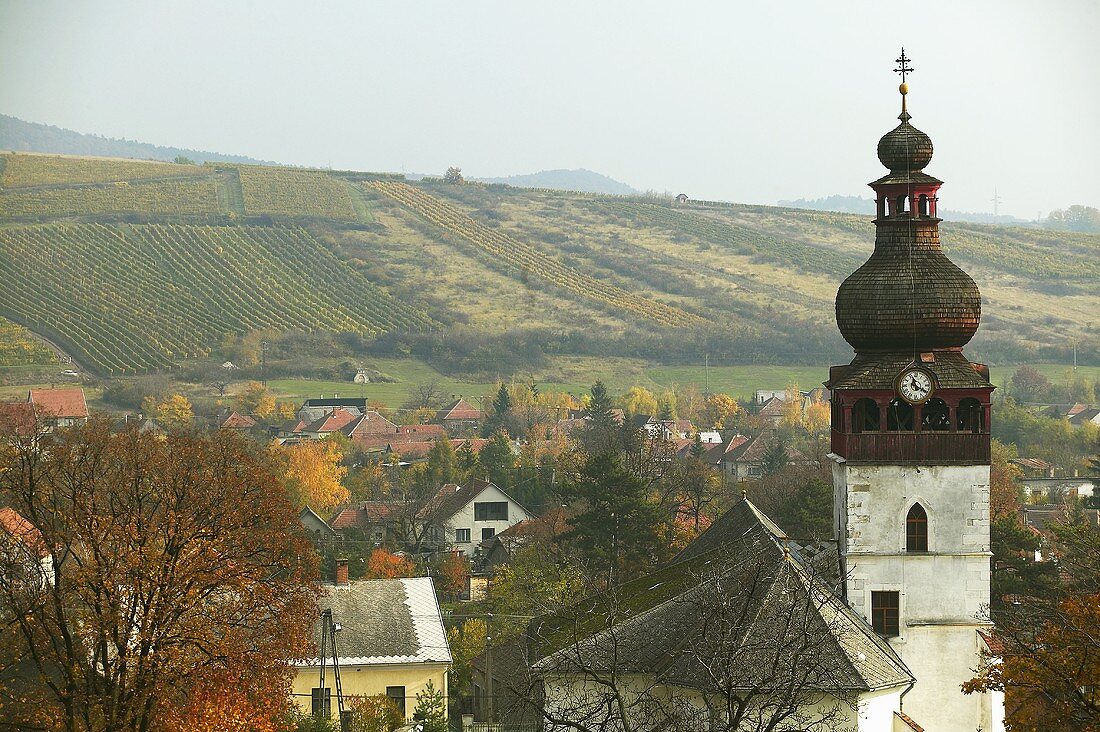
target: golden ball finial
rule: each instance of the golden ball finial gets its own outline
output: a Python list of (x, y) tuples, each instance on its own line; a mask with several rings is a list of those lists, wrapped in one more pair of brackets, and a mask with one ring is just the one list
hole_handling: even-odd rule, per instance
[(908, 84), (903, 82), (899, 86), (899, 91), (902, 95), (906, 95), (909, 90)]

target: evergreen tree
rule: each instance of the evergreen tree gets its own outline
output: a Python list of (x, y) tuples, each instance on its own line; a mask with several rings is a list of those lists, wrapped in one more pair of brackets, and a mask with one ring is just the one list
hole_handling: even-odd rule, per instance
[(509, 488), (513, 481), (513, 475), (515, 464), (515, 457), (512, 451), (511, 443), (503, 432), (497, 431), (483, 447), (478, 458), (484, 472), (486, 479), (503, 489)]
[(589, 456), (578, 475), (564, 483), (560, 491), (562, 498), (572, 504), (577, 511), (568, 519), (571, 529), (563, 538), (573, 539), (581, 552), (598, 568), (606, 568), (609, 582), (625, 579), (632, 571), (647, 566), (657, 552), (662, 515), (658, 506), (648, 501), (644, 482), (625, 468), (618, 456), (606, 452)]
[(690, 453), (691, 457), (698, 459), (705, 455), (706, 449), (702, 443), (701, 436), (697, 433), (694, 438), (694, 442), (691, 448)]
[(427, 456), (427, 471), (426, 478), (430, 484), (437, 487), (447, 483), (460, 483), (460, 472), (458, 464), (458, 458), (449, 439), (440, 436), (434, 443)]
[(777, 472), (787, 465), (789, 461), (789, 455), (781, 440), (774, 436), (767, 446), (762, 458), (762, 468), (764, 475), (771, 475)]
[(433, 682), (429, 680), (425, 686), (424, 690), (416, 695), (416, 704), (413, 714), (413, 719), (421, 723), (418, 728), (423, 732), (447, 732), (446, 705), (442, 692), (434, 687)]
[(488, 437), (499, 431), (509, 429), (513, 420), (513, 409), (512, 400), (506, 384), (502, 382), (496, 394), (490, 404), (490, 409), (483, 422), (482, 432), (484, 437)]
[(581, 436), (583, 445), (592, 453), (613, 452), (617, 446), (618, 421), (613, 410), (613, 401), (602, 381), (597, 380), (591, 388), (591, 397), (585, 411), (588, 422)]

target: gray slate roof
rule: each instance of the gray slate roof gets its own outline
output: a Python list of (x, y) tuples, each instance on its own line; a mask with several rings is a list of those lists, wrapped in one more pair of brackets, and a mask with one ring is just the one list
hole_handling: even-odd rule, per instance
[[(322, 610), (333, 610), (333, 621), (341, 626), (337, 638), (341, 664), (356, 665), (406, 663), (451, 663), (451, 656), (431, 578), (417, 578), (355, 581), (346, 586), (324, 585), (319, 603)], [(313, 640), (319, 649), (321, 639), (321, 622), (319, 618), (313, 629)], [(317, 658), (298, 664), (302, 666), (317, 666)]]
[(896, 653), (833, 591), (840, 580), (836, 569), (822, 573), (818, 567), (836, 568), (835, 547), (793, 542), (747, 500), (741, 501), (665, 568), (587, 600), (566, 611), (533, 621), (528, 630), (536, 673), (567, 673), (589, 668), (651, 674), (664, 683), (707, 689), (796, 686), (824, 691), (882, 689), (910, 683), (914, 679)]

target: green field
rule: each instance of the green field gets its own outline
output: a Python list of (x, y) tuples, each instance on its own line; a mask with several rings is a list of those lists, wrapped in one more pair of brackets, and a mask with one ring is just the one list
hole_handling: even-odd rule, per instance
[[(649, 366), (638, 360), (627, 359), (555, 358), (543, 372), (516, 376), (516, 383), (535, 383), (540, 391), (564, 391), (580, 396), (588, 392), (592, 383), (601, 379), (615, 395), (636, 385), (644, 387), (655, 393), (692, 384), (704, 390), (708, 371), (711, 392), (729, 394), (743, 401), (751, 400), (756, 390), (781, 390), (795, 382), (803, 392), (818, 387), (828, 378), (828, 366), (737, 365), (733, 366)], [(403, 403), (418, 385), (434, 382), (447, 397), (462, 395), (469, 399), (491, 393), (496, 385), (491, 382), (466, 381), (449, 377), (416, 359), (368, 359), (365, 364), (397, 380), (392, 383), (376, 383), (361, 385), (348, 382), (306, 379), (272, 379), (269, 386), (281, 397), (300, 399), (338, 394), (346, 396), (364, 397), (395, 407)], [(1073, 367), (1059, 364), (1033, 364), (1039, 371), (1056, 383), (1065, 381)], [(991, 379), (999, 389), (1018, 367), (1013, 365), (991, 368)], [(1082, 366), (1077, 371), (1088, 380), (1100, 381), (1100, 367)]]

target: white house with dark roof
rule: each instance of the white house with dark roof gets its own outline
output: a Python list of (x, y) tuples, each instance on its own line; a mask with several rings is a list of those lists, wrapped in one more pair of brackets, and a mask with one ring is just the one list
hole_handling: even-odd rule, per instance
[[(322, 611), (331, 610), (333, 623), (339, 628), (336, 634), (340, 677), (346, 707), (349, 696), (387, 695), (408, 718), (413, 713), (417, 694), (424, 692), (429, 682), (447, 698), (448, 672), (452, 659), (432, 581), (428, 577), (347, 582), (347, 564), (342, 565), (337, 567), (337, 583), (323, 585), (319, 604)], [(320, 658), (296, 661), (297, 674), (292, 683), (293, 699), (301, 711), (307, 714), (328, 711), (333, 720), (338, 717), (339, 708), (332, 667), (331, 653), (326, 660), (325, 687), (320, 686)], [(320, 615), (312, 631), (317, 648), (321, 647), (322, 623)]]
[(418, 517), (429, 526), (434, 535), (435, 543), (446, 545), (471, 558), (480, 544), (491, 539), (497, 534), (523, 521), (535, 518), (535, 514), (491, 482), (475, 480), (465, 487), (454, 484), (445, 484), (420, 512)]

